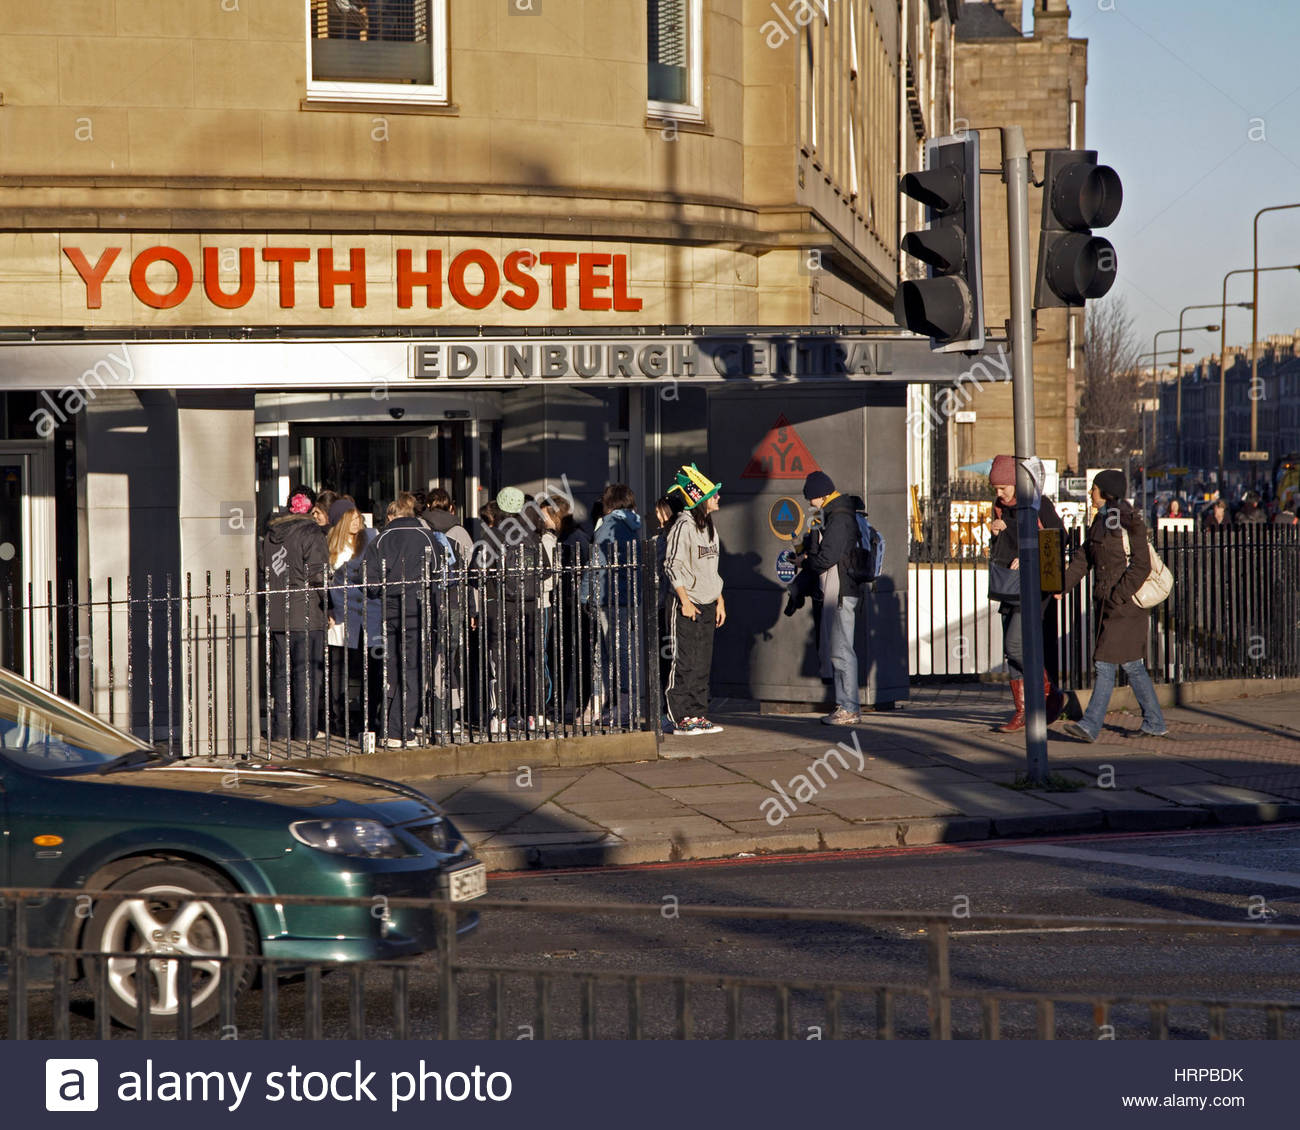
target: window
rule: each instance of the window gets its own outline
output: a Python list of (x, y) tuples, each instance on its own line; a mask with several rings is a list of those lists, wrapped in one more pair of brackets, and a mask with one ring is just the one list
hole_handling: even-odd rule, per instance
[(658, 116), (699, 121), (703, 119), (703, 0), (647, 0), (648, 62), (648, 98), (650, 112)]
[(309, 58), (308, 100), (443, 104), (447, 100), (446, 61), (446, 0), (307, 0), (307, 34)]

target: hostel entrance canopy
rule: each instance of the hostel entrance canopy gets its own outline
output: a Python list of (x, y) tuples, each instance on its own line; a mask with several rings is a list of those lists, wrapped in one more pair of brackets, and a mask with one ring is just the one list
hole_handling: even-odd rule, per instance
[(627, 333), (598, 335), (551, 331), (524, 336), (439, 337), (393, 336), (360, 337), (283, 335), (259, 329), (257, 341), (215, 337), (209, 329), (204, 337), (108, 337), (0, 342), (0, 380), (8, 389), (226, 389), (407, 387), (427, 390), (557, 385), (690, 383), (745, 386), (813, 384), (994, 382), (1005, 378), (1010, 369), (1003, 345), (991, 342), (982, 355), (935, 354), (924, 339), (891, 328), (855, 334), (818, 331), (775, 332), (746, 327), (698, 334)]

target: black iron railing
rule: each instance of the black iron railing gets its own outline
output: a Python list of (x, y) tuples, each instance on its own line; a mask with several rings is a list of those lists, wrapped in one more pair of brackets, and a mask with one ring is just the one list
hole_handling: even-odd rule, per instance
[[(1261, 524), (1230, 527), (1224, 530), (1158, 531), (1151, 540), (1175, 579), (1171, 597), (1151, 614), (1147, 661), (1155, 682), (1170, 683), (1218, 679), (1275, 679), (1300, 677), (1300, 527)], [(913, 542), (910, 575), (909, 645), (913, 678), (977, 677), (998, 670), (1003, 664), (998, 604), (987, 597), (987, 545), (975, 523), (950, 524), (941, 530), (926, 530), (920, 542)], [(1045, 635), (1050, 667), (1066, 689), (1091, 687), (1097, 612), (1088, 581), (1045, 605)], [(1082, 529), (1067, 530), (1067, 554), (1081, 553)]]
[[(953, 975), (953, 949), (989, 930), (1039, 938), (1051, 933), (1090, 933), (1091, 945), (1148, 946), (1179, 938), (1239, 954), (1275, 943), (1279, 963), (1300, 943), (1300, 927), (1259, 922), (976, 914), (956, 920), (950, 913), (678, 906), (674, 916), (750, 933), (784, 926), (855, 930), (864, 938), (916, 950), (911, 960), (892, 950), (892, 961), (914, 971), (888, 981), (638, 969), (549, 967), (476, 961), (461, 948), (456, 926), (467, 905), (487, 917), (523, 914), (567, 923), (619, 919), (619, 937), (634, 935), (637, 922), (662, 923), (662, 904), (544, 903), (481, 899), (465, 905), (441, 899), (385, 899), (385, 913), (410, 908), (435, 917), (439, 950), (428, 958), (350, 963), (269, 958), (259, 954), (106, 953), (28, 944), (29, 923), (54, 900), (75, 900), (95, 916), (133, 899), (128, 892), (0, 888), (0, 913), (8, 914), (9, 940), (0, 952), (7, 966), (3, 1029), (10, 1039), (136, 1038), (337, 1038), (456, 1039), (553, 1038), (801, 1038), (814, 1026), (821, 1038), (1098, 1038), (1116, 1027), (1154, 1039), (1295, 1038), (1300, 1035), (1300, 993), (1271, 998), (1190, 992), (1079, 991), (1026, 983), (1025, 969), (980, 970), (977, 987)], [(159, 970), (176, 964), (177, 1004), (163, 1015), (151, 994), (137, 994), (135, 1014), (115, 1026), (110, 1017), (108, 970), (134, 963), (139, 984), (162, 980)], [(347, 906), (373, 912), (373, 899), (196, 892), (195, 899), (239, 906)], [(196, 1025), (192, 970), (199, 964), (220, 966), (216, 1008), (204, 1009), (211, 1019)]]
[(661, 714), (658, 675), (657, 578), (639, 543), (614, 544), (603, 556), (589, 546), (577, 546), (552, 563), (505, 553), (491, 563), (435, 567), (427, 557), (415, 579), (392, 579), (385, 565), (364, 565), (349, 578), (325, 569), (318, 580), (284, 588), (271, 574), (203, 574), (87, 583), (83, 595), (68, 586), (60, 601), (52, 587), (0, 593), (0, 628), (10, 668), (176, 756), (254, 758), (322, 756), (472, 742), (523, 740), (659, 729)]

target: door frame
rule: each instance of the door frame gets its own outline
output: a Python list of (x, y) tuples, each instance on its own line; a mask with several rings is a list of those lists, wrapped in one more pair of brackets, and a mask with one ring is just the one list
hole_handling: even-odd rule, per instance
[[(0, 440), (0, 463), (21, 460), (23, 487), (21, 526), (23, 569), (22, 584), (31, 588), (37, 606), (45, 605), (53, 586), (57, 586), (53, 449), (52, 441), (30, 440)], [(57, 671), (59, 630), (48, 622), (54, 611), (46, 611), (44, 623), (27, 630), (25, 620), (17, 652), (22, 656), (26, 677), (43, 685), (53, 665)], [(24, 602), (24, 612), (27, 617), (33, 615)], [(54, 603), (57, 610), (58, 594), (54, 591)], [(51, 652), (51, 636), (55, 644)]]

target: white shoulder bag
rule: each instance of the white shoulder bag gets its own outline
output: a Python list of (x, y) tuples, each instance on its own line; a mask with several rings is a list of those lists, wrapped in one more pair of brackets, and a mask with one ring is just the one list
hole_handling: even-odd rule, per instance
[[(1172, 592), (1173, 580), (1171, 573), (1160, 557), (1152, 544), (1148, 541), (1151, 569), (1148, 576), (1132, 598), (1133, 603), (1144, 609), (1154, 608), (1166, 600)], [(1131, 562), (1131, 546), (1128, 531), (1121, 529), (1126, 560)]]

